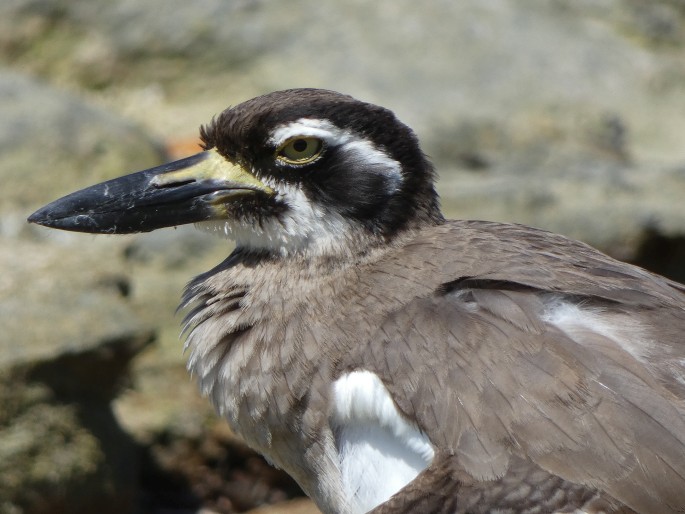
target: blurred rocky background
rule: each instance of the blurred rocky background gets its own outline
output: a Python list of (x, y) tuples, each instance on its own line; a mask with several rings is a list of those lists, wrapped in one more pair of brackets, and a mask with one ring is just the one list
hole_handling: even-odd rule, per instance
[(270, 90), (306, 86), (332, 88), (389, 107), (414, 128), (439, 169), (444, 209), (449, 216), (524, 222), (582, 239), (617, 257), (685, 282), (685, 0), (435, 0), (421, 3), (409, 0), (348, 1), (276, 0), (3, 0), (0, 4), (0, 420), (0, 514), (126, 513), (141, 514), (316, 512), (293, 482), (242, 446), (199, 396), (185, 370), (175, 308), (185, 281), (222, 260), (230, 251), (230, 243), (182, 227), (139, 236), (113, 237), (61, 233), (26, 225), (25, 218), (42, 203), (89, 184), (197, 151), (197, 127), (228, 106)]

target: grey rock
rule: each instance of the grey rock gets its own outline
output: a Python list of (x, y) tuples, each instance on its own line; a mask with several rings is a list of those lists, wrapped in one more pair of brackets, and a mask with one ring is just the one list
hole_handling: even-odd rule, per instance
[(0, 280), (0, 317), (4, 332), (0, 344), (0, 477), (0, 511), (25, 513), (62, 512), (88, 513), (97, 512), (117, 513), (131, 511), (137, 496), (137, 455), (133, 441), (118, 425), (110, 404), (124, 382), (129, 361), (152, 340), (153, 332), (139, 321), (122, 293), (124, 276), (111, 261), (104, 272), (93, 269), (92, 264), (111, 252), (111, 245), (94, 245), (84, 248), (61, 245), (48, 245), (0, 237), (0, 265), (5, 272)]
[(685, 231), (685, 186), (681, 170), (671, 168), (627, 167), (602, 176), (595, 176), (587, 179), (539, 174), (521, 177), (481, 176), (459, 172), (441, 181), (439, 188), (447, 214), (458, 218), (466, 211), (472, 217), (480, 219), (507, 220), (555, 230), (594, 245), (619, 258), (629, 261), (639, 261), (642, 265), (673, 277), (683, 277), (675, 267), (675, 263), (656, 266), (640, 258), (644, 243), (654, 236), (672, 241), (675, 246)]
[[(685, 55), (685, 9), (681, 0), (642, 2), (635, 0), (558, 0), (542, 3), (531, 0), (432, 2), (419, 5), (409, 1), (323, 3), (306, 0), (288, 2), (199, 0), (191, 5), (181, 1), (11, 0), (0, 7), (5, 61), (14, 63), (19, 56), (41, 75), (79, 87), (101, 87), (105, 96), (110, 91), (141, 124), (171, 135), (181, 127), (188, 133), (227, 105), (264, 91), (302, 85), (339, 89), (391, 108), (416, 129), (442, 174), (445, 205), (457, 217), (491, 217), (531, 222), (578, 237), (626, 259), (637, 254), (645, 232), (655, 224), (665, 237), (676, 237), (684, 232), (679, 205), (664, 205), (683, 190), (671, 171), (685, 163), (685, 120), (679, 107), (685, 104), (683, 59)], [(629, 198), (642, 206), (636, 210), (624, 207), (625, 194), (611, 184), (641, 185), (640, 176), (666, 181), (673, 194), (658, 200), (653, 190), (637, 191)], [(456, 188), (451, 187), (462, 172), (476, 173)], [(138, 168), (132, 159), (118, 165), (122, 172)], [(157, 104), (140, 91), (158, 90)], [(497, 203), (488, 216), (478, 206)], [(616, 221), (588, 224), (583, 219), (599, 219)], [(62, 183), (81, 184), (64, 175)], [(586, 217), (573, 214), (585, 208)]]
[[(156, 263), (167, 274), (173, 270), (183, 269), (192, 260), (212, 250), (220, 240), (207, 234), (202, 233), (193, 226), (182, 226), (164, 230), (160, 230), (147, 234), (143, 237), (134, 238), (126, 248), (124, 254), (127, 259), (142, 264)], [(223, 245), (227, 252), (233, 245)]]
[(0, 191), (3, 212), (21, 208), (26, 215), (27, 206), (37, 206), (77, 188), (118, 175), (129, 166), (144, 168), (162, 162), (163, 154), (158, 144), (131, 123), (101, 109), (90, 106), (81, 99), (5, 69), (0, 69), (0, 177), (3, 185)]
[[(442, 179), (439, 185), (443, 206), (449, 216), (519, 222), (563, 233), (591, 244), (621, 259), (636, 261), (645, 242), (652, 232), (675, 240), (685, 233), (685, 178), (681, 166), (636, 158), (630, 129), (619, 115), (583, 113), (579, 106), (575, 114), (565, 119), (541, 113), (513, 116), (497, 123), (493, 119), (465, 121), (454, 126), (435, 127), (437, 135), (429, 140), (429, 153), (435, 156)], [(673, 276), (672, 272), (662, 268), (652, 268)]]
[[(94, 264), (102, 257), (103, 245), (92, 245), (88, 248), (54, 245), (45, 245), (2, 238), (0, 249), (0, 267), (11, 272), (4, 274), (0, 286), (0, 316), (3, 320), (4, 336), (0, 342), (0, 369), (33, 369), (67, 355), (92, 355), (95, 360), (99, 352), (106, 361), (119, 351), (134, 354), (139, 343), (139, 335), (145, 330), (122, 297), (122, 285), (126, 280), (122, 273), (116, 271), (116, 257), (112, 255), (104, 273)], [(103, 377), (102, 390), (93, 390), (91, 384), (89, 394), (109, 395), (110, 382)], [(76, 387), (79, 377), (65, 373), (61, 381), (73, 380)], [(84, 369), (82, 373), (93, 373), (93, 378), (106, 370)]]
[[(215, 70), (235, 67), (259, 57), (288, 36), (288, 25), (275, 25), (273, 18), (263, 19), (258, 14), (264, 2), (252, 0), (201, 0), (191, 3), (154, 0), (144, 3), (128, 0), (113, 2), (105, 0), (11, 0), (0, 5), (0, 49), (4, 48), (11, 64), (19, 59), (28, 60), (36, 71), (62, 76), (68, 73), (89, 87), (101, 87), (122, 79), (150, 77), (150, 71), (157, 77), (178, 74), (180, 66), (187, 71), (204, 67)], [(63, 65), (68, 61), (68, 71)]]
[[(77, 403), (56, 399), (50, 388), (37, 382), (27, 381), (15, 375), (11, 377), (1, 376), (0, 383), (0, 474), (4, 479), (0, 482), (0, 512), (29, 514), (55, 512), (91, 513), (96, 512), (114, 513), (131, 511), (135, 500), (136, 491), (135, 474), (135, 451), (129, 438), (116, 428), (111, 412), (103, 408), (84, 409)], [(106, 420), (110, 425), (105, 431), (102, 426)]]

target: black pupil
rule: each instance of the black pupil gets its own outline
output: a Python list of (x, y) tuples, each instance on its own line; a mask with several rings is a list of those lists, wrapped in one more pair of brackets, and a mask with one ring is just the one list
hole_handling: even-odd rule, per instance
[(299, 153), (304, 152), (307, 148), (308, 144), (306, 140), (302, 139), (298, 139), (293, 142), (292, 146), (295, 151)]

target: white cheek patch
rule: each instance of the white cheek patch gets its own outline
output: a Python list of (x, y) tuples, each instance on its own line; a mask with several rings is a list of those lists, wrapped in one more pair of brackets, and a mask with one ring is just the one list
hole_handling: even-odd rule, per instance
[[(349, 251), (355, 228), (352, 222), (333, 209), (329, 209), (309, 199), (301, 187), (263, 177), (263, 182), (277, 192), (279, 200), (288, 206), (285, 213), (258, 221), (251, 218), (233, 220), (201, 222), (197, 224), (198, 228), (224, 234), (235, 241), (238, 247), (272, 251), (284, 256), (305, 253), (311, 255), (340, 254)], [(392, 195), (400, 189), (403, 179), (400, 163), (375, 146), (371, 141), (358, 137), (353, 133), (339, 128), (325, 120), (303, 118), (276, 128), (269, 139), (269, 143), (277, 148), (289, 140), (298, 137), (314, 137), (322, 139), (328, 147), (336, 149), (342, 161), (362, 173), (367, 172), (385, 176), (385, 193)]]
[(432, 462), (435, 451), (425, 434), (401, 415), (385, 387), (376, 374), (366, 371), (354, 371), (338, 379), (333, 385), (333, 407), (331, 418), (339, 454), (339, 463), (343, 486), (351, 512), (367, 512), (384, 502), (409, 483)]
[(348, 131), (339, 128), (327, 120), (303, 118), (281, 126), (274, 130), (268, 141), (277, 148), (289, 140), (298, 137), (315, 137), (323, 140), (327, 146), (337, 148), (343, 154), (343, 159), (361, 170), (365, 169), (372, 170), (376, 173), (383, 173), (388, 179), (388, 193), (393, 193), (400, 189), (403, 180), (400, 163), (390, 157), (384, 152), (376, 147), (371, 141), (359, 137)]
[(273, 251), (283, 256), (306, 253), (312, 255), (341, 254), (349, 247), (352, 230), (350, 223), (338, 213), (328, 210), (310, 201), (298, 186), (283, 184), (272, 184), (265, 180), (267, 184), (278, 191), (279, 199), (288, 205), (287, 211), (278, 217), (274, 216), (257, 222), (252, 219), (202, 222), (197, 224), (198, 228), (214, 232), (219, 232), (234, 240), (237, 247)]

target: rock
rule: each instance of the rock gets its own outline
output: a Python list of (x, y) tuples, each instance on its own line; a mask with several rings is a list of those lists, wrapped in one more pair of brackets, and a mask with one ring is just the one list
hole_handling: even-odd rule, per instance
[[(91, 106), (71, 94), (62, 92), (10, 71), (0, 69), (0, 109), (3, 115), (0, 121), (0, 179), (3, 185), (0, 195), (2, 213), (21, 210), (22, 226), (29, 210), (78, 188), (119, 175), (131, 166), (133, 171), (161, 163), (164, 158), (160, 146), (133, 124), (103, 110)], [(3, 220), (0, 232), (11, 233), (7, 220)]]
[[(429, 139), (428, 150), (438, 164), (442, 179), (439, 184), (443, 207), (449, 217), (512, 221), (548, 229), (582, 240), (620, 259), (637, 262), (644, 243), (654, 232), (667, 239), (676, 239), (685, 233), (685, 201), (685, 177), (682, 166), (637, 159), (631, 130), (623, 119), (615, 114), (585, 112), (579, 107), (565, 118), (543, 111), (522, 113), (498, 121), (488, 118), (434, 127), (435, 137)], [(651, 268), (674, 277), (672, 266), (658, 266)]]
[[(477, 0), (417, 6), (408, 0), (376, 2), (371, 9), (365, 2), (319, 3), (303, 0), (280, 4), (275, 2), (202, 0), (189, 6), (178, 0), (95, 2), (87, 0), (13, 0), (0, 7), (1, 48), (45, 77), (66, 82), (74, 88), (99, 88), (106, 101), (158, 135), (184, 137), (227, 105), (267, 90), (304, 85), (334, 88), (388, 106), (415, 128), (441, 172), (444, 202), (453, 216), (524, 221), (580, 238), (622, 258), (634, 259), (651, 229), (670, 239), (682, 235), (682, 186), (675, 171), (685, 162), (685, 119), (679, 113), (685, 99), (683, 66), (685, 11), (680, 1), (637, 2), (633, 0), (535, 2), (508, 0), (485, 6)], [(672, 193), (658, 199), (648, 180), (664, 181)], [(47, 50), (49, 39), (60, 41), (59, 51), (35, 52), (26, 39)], [(131, 158), (117, 169), (130, 172), (140, 167)], [(62, 183), (82, 185), (68, 177)], [(118, 136), (108, 141), (129, 141)]]
[[(101, 258), (102, 246), (80, 247), (45, 245), (22, 241), (2, 239), (0, 267), (13, 270), (0, 281), (0, 294), (3, 300), (0, 306), (5, 337), (0, 342), (0, 365), (5, 369), (31, 370), (65, 393), (80, 390), (79, 395), (112, 398), (114, 384), (109, 373), (119, 375), (122, 369), (111, 369), (120, 352), (123, 359), (129, 358), (140, 350), (141, 340), (149, 339), (149, 333), (132, 312), (124, 297), (127, 278), (113, 260), (103, 272), (93, 264)], [(55, 372), (53, 378), (45, 365), (54, 365), (57, 370), (64, 369), (57, 359), (67, 359), (71, 356), (89, 360), (87, 366), (64, 373)], [(89, 384), (87, 392), (80, 385), (81, 379)]]
[(248, 511), (248, 514), (317, 514), (320, 512), (316, 507), (311, 500), (303, 499), (294, 499), (274, 505), (261, 507)]
[(120, 80), (150, 78), (177, 75), (181, 64), (187, 72), (201, 66), (213, 70), (231, 68), (257, 58), (288, 35), (287, 26), (275, 26), (272, 19), (262, 21), (256, 14), (260, 7), (255, 1), (200, 0), (191, 5), (180, 2), (171, 5), (163, 0), (152, 0), (144, 5), (134, 0), (123, 0), (119, 2), (71, 0), (12, 0), (0, 5), (0, 48), (13, 58), (30, 62), (33, 69), (54, 76), (68, 75), (89, 87), (104, 87)]
[(129, 361), (152, 340), (152, 331), (139, 322), (123, 295), (124, 275), (111, 264), (105, 272), (93, 271), (90, 263), (102, 258), (103, 247), (99, 245), (79, 249), (0, 238), (0, 267), (13, 271), (0, 279), (0, 313), (4, 335), (0, 342), (0, 476), (0, 511), (27, 513), (67, 512), (80, 513), (98, 512), (115, 513), (131, 511), (137, 498), (137, 454), (132, 439), (121, 430), (112, 413), (110, 402), (122, 385)]
[[(129, 260), (143, 264), (148, 263), (156, 263), (158, 267), (170, 273), (176, 273), (172, 270), (183, 269), (193, 260), (211, 250), (216, 246), (220, 239), (199, 231), (193, 226), (183, 226), (170, 229), (156, 231), (134, 239), (126, 248), (125, 257)], [(227, 252), (233, 247), (229, 243), (224, 246)]]
[(654, 271), (679, 282), (685, 284), (685, 266), (682, 265), (685, 261), (685, 236), (668, 236), (663, 234), (658, 230), (655, 229), (646, 231), (645, 236), (640, 246), (637, 254), (631, 260), (634, 264)]
[(143, 462), (143, 479), (148, 493), (145, 504), (145, 511), (159, 512), (180, 509), (189, 512), (203, 508), (221, 514), (229, 514), (246, 511), (262, 505), (282, 502), (294, 496), (304, 495), (295, 482), (282, 471), (273, 468), (236, 438), (230, 431), (225, 422), (206, 423), (203, 432), (194, 437), (158, 437)]

